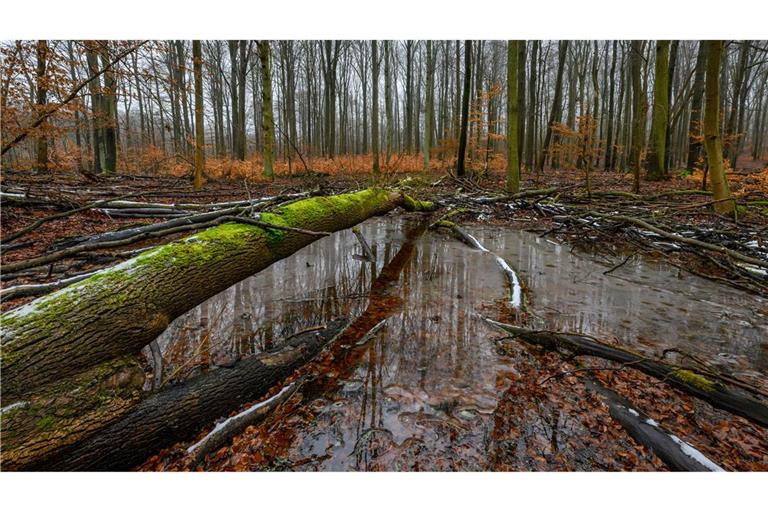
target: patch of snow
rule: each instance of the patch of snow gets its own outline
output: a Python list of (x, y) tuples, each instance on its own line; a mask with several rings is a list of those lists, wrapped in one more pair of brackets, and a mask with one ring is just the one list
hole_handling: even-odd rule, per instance
[(512, 292), (512, 297), (511, 302), (513, 307), (518, 308), (522, 305), (522, 288), (516, 273), (507, 263), (504, 259), (498, 256), (495, 256), (497, 264), (503, 269), (511, 280)]
[(647, 418), (643, 421), (647, 424), (658, 428), (660, 427), (658, 423), (654, 420), (650, 418)]
[(713, 462), (695, 448), (680, 439), (676, 436), (670, 434), (671, 439), (680, 446), (683, 452), (688, 456), (692, 458), (704, 466), (711, 471), (720, 472), (726, 471), (724, 469)]
[(468, 233), (466, 233), (466, 236), (475, 244), (478, 249), (484, 252), (491, 252), (481, 244), (475, 237)]
[(763, 276), (768, 276), (768, 270), (757, 266), (745, 263), (736, 263), (736, 265), (752, 273)]
[(639, 413), (635, 410), (631, 408), (626, 409), (633, 415), (637, 417), (639, 417)]
[(19, 401), (4, 407), (0, 408), (0, 414), (4, 414), (18, 408), (22, 408), (28, 406), (30, 402), (24, 401)]

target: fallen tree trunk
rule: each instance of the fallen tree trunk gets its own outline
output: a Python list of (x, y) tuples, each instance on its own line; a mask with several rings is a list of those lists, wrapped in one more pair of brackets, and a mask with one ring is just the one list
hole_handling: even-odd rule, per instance
[[(340, 346), (364, 338), (381, 325), (381, 320), (400, 304), (391, 288), (414, 253), (416, 241), (426, 228), (424, 223), (406, 232), (406, 241), (398, 252), (383, 268), (371, 286), (369, 307), (351, 325), (338, 319), (324, 329), (304, 330), (288, 338), (277, 352), (266, 353), (238, 362), (231, 368), (216, 370), (175, 387), (165, 389), (151, 396), (108, 426), (92, 433), (89, 437), (47, 452), (47, 457), (29, 461), (16, 469), (62, 470), (111, 469), (128, 469), (140, 463), (152, 454), (177, 441), (189, 439), (215, 419), (227, 414), (243, 404), (262, 397), (269, 389), (312, 358), (335, 339)], [(246, 423), (245, 419), (228, 424), (224, 437), (235, 432)], [(216, 441), (204, 442), (209, 447), (222, 441), (215, 433), (211, 438)], [(262, 416), (254, 412), (258, 417), (249, 416), (249, 420), (256, 421)]]
[(661, 380), (673, 387), (690, 395), (703, 400), (715, 407), (746, 418), (764, 427), (768, 427), (768, 404), (741, 392), (731, 389), (721, 382), (694, 372), (688, 369), (679, 368), (625, 349), (608, 345), (583, 335), (561, 333), (549, 331), (538, 331), (526, 329), (484, 318), (490, 325), (523, 341), (549, 350), (574, 356), (591, 356), (618, 362)]
[(8, 466), (8, 469), (45, 471), (62, 470), (127, 470), (141, 463), (154, 453), (178, 441), (190, 438), (215, 419), (226, 415), (243, 404), (262, 397), (274, 386), (310, 360), (348, 324), (343, 320), (335, 320), (325, 330), (308, 332), (294, 337), (278, 350), (239, 361), (233, 367), (217, 369), (179, 385), (149, 396), (116, 421), (87, 438), (49, 455), (21, 465)]
[(664, 430), (654, 421), (612, 390), (607, 389), (596, 382), (588, 380), (587, 387), (597, 391), (608, 406), (610, 415), (640, 444), (648, 448), (673, 471), (693, 471), (697, 472), (712, 471), (725, 471), (692, 446)]
[[(2, 349), (3, 402), (19, 397), (38, 386), (75, 374), (83, 369), (111, 359), (136, 352), (160, 335), (172, 320), (208, 298), (318, 239), (318, 235), (275, 229), (240, 223), (232, 223), (210, 228), (195, 235), (141, 254), (116, 266), (100, 271), (82, 282), (69, 286), (2, 315), (3, 330), (0, 345)], [(368, 189), (360, 192), (336, 196), (307, 198), (281, 207), (280, 213), (262, 213), (259, 221), (288, 228), (299, 227), (315, 231), (336, 231), (349, 228), (373, 216), (382, 214), (405, 203), (402, 193), (377, 189)]]

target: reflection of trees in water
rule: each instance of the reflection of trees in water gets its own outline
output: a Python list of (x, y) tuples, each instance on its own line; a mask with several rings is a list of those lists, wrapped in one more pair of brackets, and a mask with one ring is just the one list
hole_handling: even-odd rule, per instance
[(166, 371), (169, 376), (176, 370), (176, 378), (191, 376), (194, 372), (213, 366), (226, 366), (241, 358), (276, 348), (279, 341), (303, 329), (328, 322), (333, 318), (355, 316), (365, 308), (367, 293), (377, 271), (400, 242), (392, 233), (400, 229), (400, 222), (373, 222), (362, 224), (362, 231), (373, 246), (384, 246), (383, 258), (371, 263), (359, 261), (350, 256), (359, 251), (355, 237), (349, 232), (340, 232), (311, 245), (288, 258), (216, 295), (188, 313), (175, 320), (158, 339), (166, 364)]

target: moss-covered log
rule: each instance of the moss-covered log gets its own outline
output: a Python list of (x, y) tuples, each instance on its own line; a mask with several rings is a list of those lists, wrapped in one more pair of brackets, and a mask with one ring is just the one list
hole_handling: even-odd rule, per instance
[(2, 450), (0, 454), (0, 461), (3, 470), (16, 470), (43, 459), (62, 449), (88, 437), (125, 414), (139, 402), (145, 376), (144, 372), (132, 356), (104, 363), (75, 376), (44, 386), (25, 396), (22, 400), (5, 405), (0, 416)]
[(337, 334), (348, 324), (343, 320), (334, 320), (325, 330), (309, 332), (293, 337), (280, 349), (240, 361), (230, 368), (221, 368), (150, 396), (111, 423), (72, 445), (19, 465), (9, 466), (8, 469), (48, 471), (53, 470), (127, 470), (141, 463), (154, 453), (178, 441), (191, 439), (205, 426), (244, 404), (264, 396), (273, 387), (315, 356)]
[(676, 367), (629, 350), (601, 343), (593, 338), (582, 335), (547, 331), (534, 331), (494, 321), (486, 318), (486, 322), (500, 330), (513, 335), (517, 339), (548, 350), (575, 356), (592, 356), (620, 363), (663, 381), (676, 389), (703, 400), (715, 407), (746, 418), (764, 427), (768, 427), (768, 404), (745, 393), (731, 388), (719, 380), (687, 369)]
[[(2, 330), (1, 345), (2, 349), (3, 405), (20, 398), (34, 388), (78, 373), (97, 364), (137, 352), (164, 331), (172, 320), (208, 298), (318, 239), (317, 235), (237, 223), (227, 223), (144, 253), (119, 265), (99, 272), (85, 280), (43, 297), (1, 316)], [(399, 192), (379, 189), (367, 189), (359, 192), (334, 196), (309, 198), (289, 204), (272, 213), (262, 213), (259, 220), (274, 225), (329, 232), (349, 228), (373, 216), (384, 214), (398, 206), (419, 210), (425, 203), (414, 202)]]

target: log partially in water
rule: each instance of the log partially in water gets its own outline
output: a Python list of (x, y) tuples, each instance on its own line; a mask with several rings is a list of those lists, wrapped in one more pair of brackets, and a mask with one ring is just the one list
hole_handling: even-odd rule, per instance
[[(3, 386), (3, 403), (19, 398), (34, 388), (74, 374), (105, 361), (137, 352), (164, 331), (172, 320), (208, 298), (318, 239), (316, 235), (229, 222), (147, 252), (114, 267), (103, 270), (81, 282), (62, 289), (2, 315), (3, 332), (1, 337)], [(360, 192), (328, 197), (313, 197), (285, 205), (277, 213), (262, 213), (260, 220), (270, 224), (331, 232), (349, 228), (373, 216), (380, 215), (407, 203), (400, 192), (368, 188)]]
[(232, 368), (220, 368), (148, 397), (116, 421), (87, 438), (48, 456), (22, 465), (7, 466), (7, 469), (47, 471), (52, 470), (127, 470), (141, 463), (153, 454), (178, 441), (192, 438), (204, 427), (216, 419), (226, 415), (243, 404), (264, 396), (269, 390), (319, 353), (326, 344), (348, 324), (342, 319), (331, 322), (325, 330), (308, 332), (294, 337), (278, 350), (239, 361)]
[(732, 388), (719, 381), (692, 371), (673, 366), (626, 349), (605, 344), (587, 336), (582, 335), (549, 331), (536, 331), (498, 322), (484, 318), (490, 325), (523, 341), (559, 353), (566, 353), (571, 356), (592, 356), (620, 363), (663, 381), (676, 389), (703, 400), (715, 407), (743, 417), (764, 427), (768, 427), (768, 404), (745, 393)]

